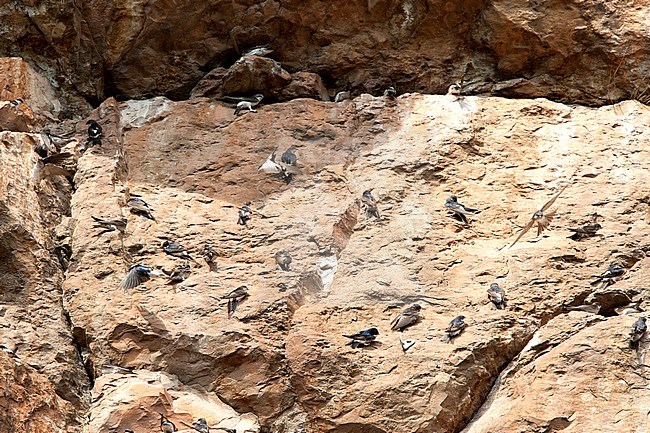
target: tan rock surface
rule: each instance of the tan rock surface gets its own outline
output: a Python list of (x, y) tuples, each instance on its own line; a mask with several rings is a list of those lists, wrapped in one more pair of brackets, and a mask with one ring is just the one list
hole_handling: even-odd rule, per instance
[(24, 364), (22, 360), (8, 354), (4, 351), (0, 351), (0, 384), (2, 391), (0, 398), (0, 429), (5, 432), (26, 433), (63, 433), (67, 432), (66, 424), (73, 418), (72, 405), (56, 395), (51, 383), (41, 374), (34, 369)]
[[(185, 384), (217, 395), (238, 414), (250, 412), (274, 431), (370, 431), (460, 431), (482, 404), (498, 375), (551, 317), (586, 317), (584, 312), (565, 315), (567, 307), (598, 301), (609, 313), (642, 293), (645, 269), (647, 197), (647, 111), (634, 103), (598, 109), (565, 106), (544, 100), (513, 100), (407, 95), (392, 101), (366, 96), (341, 104), (303, 100), (271, 105), (236, 118), (229, 109), (199, 98), (190, 102), (134, 101), (119, 105), (108, 103), (98, 109), (108, 132), (121, 125), (103, 147), (88, 152), (80, 159), (73, 208), (75, 257), (64, 286), (76, 334), (85, 334), (95, 374), (108, 364), (162, 371)], [(181, 242), (198, 261), (189, 279), (175, 288), (156, 278), (126, 293), (117, 288), (131, 262), (168, 270), (180, 261), (164, 254), (160, 245), (166, 237)], [(537, 243), (531, 230), (512, 249), (507, 248), (531, 214), (567, 183), (567, 191), (556, 201), (557, 217)], [(302, 172), (288, 183), (256, 170), (277, 145), (280, 151), (295, 144)], [(389, 324), (405, 303), (421, 302), (423, 320), (401, 334), (418, 342), (405, 354)], [(463, 203), (482, 210), (465, 229), (447, 214), (442, 203), (453, 192)], [(101, 210), (103, 217), (128, 217), (127, 234), (96, 235), (89, 217)], [(631, 268), (613, 287), (601, 289), (588, 284), (613, 261), (625, 259)], [(375, 326), (381, 331), (376, 348), (350, 349), (342, 335)], [(130, 214), (123, 205), (126, 186), (154, 207), (155, 222)], [(630, 319), (588, 316), (583, 327), (610, 323), (621, 348), (625, 346)], [(597, 213), (602, 235), (578, 242), (568, 239), (568, 229), (591, 219)], [(362, 190), (374, 186), (382, 219), (367, 218), (358, 203)], [(500, 312), (487, 303), (486, 288), (495, 280), (508, 292), (509, 308)], [(229, 320), (224, 295), (244, 283), (251, 293)], [(440, 341), (450, 320), (462, 312), (470, 326), (449, 344)], [(237, 208), (249, 200), (258, 212), (245, 227), (237, 225)], [(218, 267), (214, 273), (199, 257), (205, 242), (215, 245)], [(294, 257), (290, 273), (277, 270), (273, 256), (282, 247)], [(124, 152), (128, 157), (128, 179), (115, 173), (113, 156)], [(90, 414), (111, 412), (116, 403), (99, 397)], [(538, 361), (520, 354), (522, 372)], [(571, 333), (558, 336), (558, 347), (577, 337)], [(553, 327), (574, 326), (556, 318)], [(620, 355), (635, 360), (633, 350)], [(145, 419), (156, 421), (150, 409)], [(109, 424), (96, 426), (101, 433)]]

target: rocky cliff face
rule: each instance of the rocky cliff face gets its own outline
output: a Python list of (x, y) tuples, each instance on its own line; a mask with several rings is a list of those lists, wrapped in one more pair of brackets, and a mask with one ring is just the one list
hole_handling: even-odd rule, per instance
[[(650, 110), (638, 100), (593, 109), (546, 100), (405, 93), (395, 99), (362, 93), (396, 83), (398, 89), (439, 91), (465, 72), (464, 93), (541, 96), (592, 103), (633, 93), (643, 101), (641, 11), (586, 1), (574, 5), (393, 3), (318, 4), (212, 2), (211, 5), (48, 3), (1, 7), (14, 31), (1, 34), (8, 54), (19, 50), (29, 63), (18, 58), (0, 58), (0, 432), (136, 433), (160, 430), (161, 416), (186, 432), (202, 416), (215, 432), (629, 432), (647, 429), (645, 358), (650, 339), (629, 348), (629, 329), (650, 303), (646, 292), (648, 242)], [(266, 88), (269, 103), (235, 116), (214, 98)], [(289, 177), (264, 173), (258, 169), (273, 154), (295, 146), (298, 172)], [(512, 247), (518, 233), (553, 195), (563, 191), (547, 211), (555, 212), (548, 229), (538, 237), (535, 226)], [(130, 266), (140, 262), (160, 275), (126, 290), (120, 286)], [(420, 319), (402, 332), (391, 331), (391, 322), (409, 304), (422, 306)], [(448, 213), (444, 200), (452, 195), (481, 213), (470, 214), (466, 225)], [(71, 153), (60, 166), (70, 171), (67, 176), (35, 152), (39, 146)], [(350, 347), (346, 336), (374, 326), (380, 334), (368, 347)], [(247, 56), (237, 60), (244, 47), (270, 42), (274, 59)], [(507, 308), (497, 310), (485, 293), (492, 282), (507, 291)], [(103, 129), (102, 145), (87, 148), (87, 119), (97, 120)], [(152, 207), (152, 219), (129, 211), (128, 198), (138, 195)], [(192, 259), (184, 260), (163, 252), (163, 241), (182, 242)], [(109, 95), (163, 95), (139, 100), (106, 99), (93, 111), (86, 104)], [(467, 328), (448, 340), (445, 330), (453, 317), (464, 315)], [(319, 100), (342, 88), (353, 89), (353, 99), (338, 103)], [(94, 218), (127, 221), (124, 229), (103, 232)], [(228, 293), (246, 285), (248, 295), (229, 313)], [(601, 228), (591, 237), (578, 239), (570, 229), (593, 223)], [(616, 262), (624, 274), (601, 282), (594, 278)], [(185, 262), (190, 270), (184, 282), (164, 276)], [(370, 188), (377, 201), (376, 216), (360, 198)], [(253, 211), (246, 225), (238, 224), (238, 211), (247, 202)], [(287, 271), (275, 264), (281, 249), (293, 258)], [(215, 261), (208, 262), (202, 254), (209, 245)]]
[(324, 5), (321, 1), (247, 1), (213, 0), (208, 2), (155, 0), (144, 2), (124, 2), (49, 0), (38, 2), (8, 2), (0, 7), (4, 25), (0, 33), (0, 54), (28, 58), (63, 91), (68, 101), (80, 102), (70, 96), (79, 92), (94, 103), (114, 94), (129, 99), (160, 95), (184, 100), (198, 81), (213, 68), (228, 67), (249, 47), (267, 45), (275, 51), (272, 56), (292, 72), (306, 71), (320, 74), (329, 88), (373, 93), (392, 84), (403, 92), (442, 93), (451, 82), (464, 78), (473, 93), (491, 91), (498, 95), (524, 97), (547, 97), (573, 103), (580, 102), (597, 105), (630, 97), (645, 98), (647, 87), (645, 77), (649, 65), (646, 50), (648, 41), (646, 3), (603, 0), (534, 2), (517, 1), (361, 0)]

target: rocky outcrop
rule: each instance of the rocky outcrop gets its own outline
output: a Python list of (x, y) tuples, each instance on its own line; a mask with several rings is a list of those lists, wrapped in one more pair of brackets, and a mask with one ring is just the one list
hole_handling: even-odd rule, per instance
[(5, 29), (0, 36), (0, 55), (20, 55), (28, 59), (62, 88), (66, 97), (78, 92), (96, 103), (108, 95), (135, 98), (163, 95), (176, 99), (186, 98), (199, 80), (216, 67), (228, 68), (249, 48), (263, 44), (274, 50), (272, 57), (291, 73), (310, 72), (319, 74), (328, 88), (378, 94), (391, 84), (401, 92), (443, 93), (451, 83), (463, 78), (469, 92), (521, 97), (547, 97), (562, 101), (600, 105), (625, 98), (646, 99), (645, 71), (649, 67), (645, 49), (649, 40), (645, 30), (645, 9), (632, 7), (624, 1), (591, 0), (568, 4), (558, 1), (535, 3), (499, 0), (492, 2), (479, 1), (449, 2), (436, 0), (360, 1), (333, 4), (326, 7), (319, 1), (273, 1), (253, 2), (217, 0), (202, 2), (159, 0), (144, 2), (53, 1), (47, 0), (38, 5), (9, 3), (0, 7)]
[[(211, 425), (259, 432), (483, 432), (556, 431), (567, 428), (594, 429), (599, 425), (626, 432), (642, 424), (645, 382), (641, 372), (649, 342), (644, 338), (638, 351), (628, 348), (627, 332), (641, 312), (619, 317), (620, 307), (636, 301), (638, 312), (647, 309), (648, 193), (649, 111), (636, 101), (595, 109), (537, 100), (407, 94), (394, 99), (365, 94), (340, 103), (303, 99), (257, 107), (236, 117), (231, 109), (203, 96), (178, 103), (163, 97), (120, 102), (110, 97), (88, 116), (103, 125), (102, 145), (83, 150), (87, 118), (80, 121), (67, 148), (76, 155), (73, 186), (63, 177), (32, 180), (40, 133), (3, 131), (0, 135), (1, 264), (6, 280), (2, 293), (0, 342), (14, 351), (21, 363), (0, 353), (0, 373), (14, 375), (24, 370), (44, 383), (38, 396), (50, 402), (57, 429), (73, 432), (155, 431), (162, 414), (182, 429), (203, 416)], [(192, 257), (188, 279), (175, 284), (160, 275), (126, 290), (119, 287), (131, 264), (144, 263), (161, 275), (184, 262), (162, 250), (164, 240), (181, 242)], [(536, 238), (533, 229), (512, 247), (512, 241), (535, 211), (566, 186), (553, 207), (557, 212), (548, 230)], [(274, 151), (279, 156), (292, 145), (299, 160), (293, 176), (275, 176), (258, 170)], [(389, 330), (391, 321), (404, 306), (416, 302), (423, 306), (419, 322), (401, 332)], [(443, 203), (450, 194), (479, 211), (465, 225), (449, 215)], [(369, 348), (351, 348), (344, 336), (371, 327), (379, 328), (378, 341)], [(488, 302), (486, 289), (495, 281), (508, 292), (508, 308), (499, 311)], [(596, 220), (603, 228), (593, 237), (575, 241), (569, 229)], [(611, 285), (591, 283), (614, 261), (626, 269)], [(135, 193), (152, 207), (153, 220), (131, 212), (126, 202)], [(469, 325), (456, 339), (444, 339), (449, 320), (462, 313)], [(102, 233), (91, 218), (126, 219), (126, 229)], [(362, 192), (373, 187), (380, 217), (367, 214), (360, 200)], [(70, 244), (71, 256), (65, 274), (52, 251), (59, 242)], [(244, 284), (248, 294), (229, 315), (227, 294)], [(274, 255), (283, 248), (293, 257), (289, 271), (278, 268)], [(248, 201), (253, 211), (247, 225), (238, 224), (238, 209)], [(207, 243), (213, 247), (215, 262), (209, 265), (201, 255)], [(20, 402), (20, 414), (34, 413), (33, 406)], [(415, 342), (405, 351), (401, 339)]]

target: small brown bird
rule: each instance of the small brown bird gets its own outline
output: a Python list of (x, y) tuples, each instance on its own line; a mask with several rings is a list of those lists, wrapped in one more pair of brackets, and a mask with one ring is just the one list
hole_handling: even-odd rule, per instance
[(247, 286), (243, 285), (235, 289), (225, 296), (228, 300), (228, 305), (227, 309), (229, 318), (235, 311), (237, 307), (243, 300), (249, 296)]
[(104, 230), (95, 235), (95, 237), (100, 236), (105, 233), (108, 233), (114, 231), (118, 231), (122, 234), (124, 234), (127, 225), (127, 221), (125, 218), (121, 218), (112, 220), (107, 220), (103, 219), (93, 216), (91, 216), (95, 223), (94, 228), (100, 228)]
[(598, 230), (599, 230), (603, 227), (597, 223), (592, 224), (586, 224), (576, 228), (567, 228), (574, 233), (567, 238), (577, 241), (596, 236)]
[(282, 249), (277, 252), (276, 251), (275, 258), (276, 262), (282, 271), (290, 271), (290, 265), (292, 261), (292, 258), (287, 250), (283, 249)]
[(183, 282), (189, 277), (191, 273), (191, 269), (189, 264), (186, 262), (176, 266), (170, 271), (163, 271), (169, 278), (167, 284), (171, 284), (175, 285)]
[(539, 210), (534, 213), (531, 219), (525, 227), (521, 231), (515, 240), (510, 246), (510, 248), (536, 223), (538, 227), (537, 236), (540, 236), (543, 231), (547, 228), (555, 215), (556, 210), (546, 212), (554, 203), (560, 195), (569, 185), (566, 185), (555, 195)]
[(505, 291), (496, 283), (492, 283), (487, 291), (488, 295), (488, 299), (494, 304), (497, 309), (505, 309), (507, 301)]
[[(38, 183), (46, 177), (59, 176), (63, 176), (69, 179), (71, 179), (74, 173), (71, 171), (59, 165), (74, 155), (70, 154), (72, 153), (65, 152), (61, 153), (56, 153), (48, 156), (42, 157), (38, 159), (34, 168), (32, 177), (36, 184)], [(46, 150), (44, 154), (48, 154)]]
[(418, 304), (413, 304), (402, 311), (391, 323), (391, 330), (396, 331), (402, 331), (406, 328), (416, 323), (420, 319), (419, 313), (422, 307)]

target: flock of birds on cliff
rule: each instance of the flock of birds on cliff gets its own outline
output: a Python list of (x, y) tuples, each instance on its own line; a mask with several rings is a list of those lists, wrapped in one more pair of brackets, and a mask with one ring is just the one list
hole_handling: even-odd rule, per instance
[[(161, 246), (164, 253), (184, 261), (169, 271), (158, 272), (150, 266), (140, 263), (132, 264), (119, 286), (125, 290), (134, 288), (154, 277), (167, 277), (168, 284), (179, 285), (191, 275), (190, 261), (198, 264), (181, 243), (166, 239)], [(40, 157), (34, 171), (34, 177), (39, 180), (46, 176), (60, 175), (71, 179), (73, 173), (58, 165), (73, 155), (58, 148), (53, 152), (49, 146), (39, 146), (36, 151)], [(259, 168), (261, 172), (275, 175), (288, 183), (300, 172), (297, 166), (296, 148), (292, 146), (282, 153), (280, 161), (276, 161), (276, 149)], [(551, 207), (568, 186), (562, 188), (545, 204), (535, 212), (509, 247), (514, 246), (532, 227), (537, 226), (537, 238), (549, 226), (555, 215)], [(461, 204), (456, 196), (451, 195), (444, 204), (450, 215), (466, 227), (470, 224), (470, 219), (481, 211)], [(417, 323), (420, 318), (421, 305), (416, 303), (407, 307), (391, 321), (391, 331), (401, 331)], [(380, 331), (375, 326), (349, 335), (342, 335), (350, 340), (347, 344), (355, 349), (372, 346), (376, 341)], [(127, 223), (126, 218), (106, 219), (93, 216), (94, 228), (100, 230), (95, 236), (113, 232), (125, 234)], [(619, 264), (613, 263), (591, 283), (605, 288), (616, 282), (627, 270)], [(132, 213), (154, 221), (154, 210), (138, 195), (130, 194), (126, 203)], [(372, 193), (373, 189), (363, 191), (358, 202), (368, 218), (382, 219), (377, 202)], [(239, 286), (226, 295), (228, 318), (236, 311), (237, 306), (249, 296), (247, 286)], [(82, 151), (94, 146), (102, 146), (103, 128), (96, 120), (89, 120), (87, 130), (88, 137)], [(229, 102), (236, 102), (234, 115), (238, 116), (244, 112), (257, 112), (253, 109), (263, 100), (263, 95), (259, 94), (249, 98), (234, 98)], [(505, 309), (508, 303), (505, 290), (493, 282), (487, 290), (487, 297), (496, 309)], [(463, 314), (451, 319), (442, 340), (448, 342), (460, 335), (467, 326)], [(646, 319), (642, 316), (633, 324), (630, 334), (630, 348), (637, 348), (647, 331)], [(573, 241), (595, 236), (601, 226), (597, 223), (590, 223), (577, 228), (571, 228)], [(260, 213), (251, 208), (251, 202), (246, 202), (238, 211), (237, 224), (245, 226), (255, 213)], [(280, 270), (289, 272), (293, 257), (283, 248), (274, 257)], [(68, 245), (55, 247), (55, 252), (63, 268), (67, 269), (72, 252)], [(212, 271), (216, 269), (216, 255), (212, 245), (208, 243), (203, 247), (202, 256)], [(164, 433), (173, 433), (178, 430), (175, 424), (160, 413), (160, 430)], [(200, 433), (209, 433), (210, 428), (204, 418), (200, 418), (193, 425), (184, 424)], [(448, 94), (455, 98), (461, 98), (461, 83), (453, 83), (448, 90)], [(350, 92), (339, 92), (333, 101), (338, 102), (351, 98)], [(403, 341), (400, 336), (403, 351), (407, 351), (417, 342), (409, 339)], [(385, 98), (394, 99), (398, 93), (390, 86), (384, 93)], [(258, 46), (259, 53), (250, 52), (246, 55), (263, 55), (269, 52)], [(10, 102), (15, 108), (24, 101), (17, 99)], [(212, 427), (221, 430), (236, 433), (235, 429)], [(56, 138), (47, 133), (50, 143)], [(10, 351), (4, 346), (0, 345), (0, 349)], [(134, 433), (129, 428), (124, 433)]]

